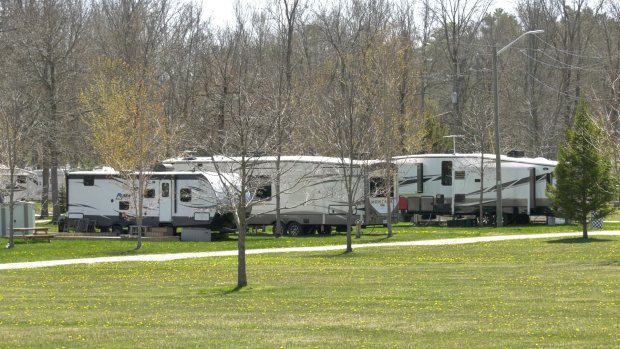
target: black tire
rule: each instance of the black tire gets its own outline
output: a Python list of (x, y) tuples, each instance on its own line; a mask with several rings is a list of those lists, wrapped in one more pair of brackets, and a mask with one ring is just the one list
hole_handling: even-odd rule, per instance
[(112, 226), (112, 233), (113, 233), (118, 236), (125, 233), (124, 229), (119, 225), (116, 225)]
[(504, 214), (504, 226), (513, 225), (515, 225), (517, 222), (517, 216), (513, 214)]
[[(281, 223), (280, 226), (280, 232), (279, 236), (283, 236), (286, 231), (286, 225), (283, 223)], [(273, 233), (274, 235), (278, 235), (276, 231), (277, 229), (277, 224), (274, 224), (273, 227)]]
[(306, 234), (311, 235), (315, 233), (317, 229), (317, 227), (313, 225), (309, 225), (311, 226), (304, 226), (304, 234)]
[(301, 236), (303, 233), (303, 228), (301, 224), (297, 222), (292, 222), (288, 225), (288, 229), (287, 230), (289, 235), (292, 236), (296, 237), (297, 236)]
[(526, 225), (530, 223), (530, 216), (526, 214), (520, 214), (516, 216), (516, 222), (514, 222), (518, 225)]
[(332, 227), (328, 225), (324, 225), (326, 226), (323, 226), (323, 232), (319, 227), (318, 233), (322, 235), (327, 235), (331, 234)]

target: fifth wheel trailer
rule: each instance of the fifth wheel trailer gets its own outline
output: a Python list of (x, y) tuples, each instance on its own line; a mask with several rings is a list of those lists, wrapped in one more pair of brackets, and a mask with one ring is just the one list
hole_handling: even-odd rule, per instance
[[(147, 173), (151, 177), (144, 195), (143, 226), (168, 227), (202, 227), (217, 231), (229, 228), (232, 224), (231, 217), (219, 208), (221, 202), (219, 190), (222, 186), (220, 176), (214, 173), (166, 172), (162, 171)], [(102, 170), (69, 172), (66, 177), (67, 209), (67, 225), (77, 219), (87, 219), (94, 222), (95, 226), (105, 231), (110, 229), (119, 234), (132, 225), (136, 225), (135, 212), (131, 198), (131, 183), (111, 168), (105, 166)], [(227, 176), (236, 176), (229, 173)]]
[[(36, 173), (25, 169), (18, 169), (15, 170), (14, 199), (15, 201), (22, 200), (30, 200), (37, 199), (36, 193), (39, 183)], [(9, 202), (10, 188), (10, 171), (8, 167), (0, 165), (0, 203), (3, 196), (5, 202)]]
[[(346, 229), (348, 208), (345, 182), (343, 176), (343, 166), (348, 166), (349, 159), (342, 163), (340, 158), (313, 156), (281, 156), (280, 179), (281, 221), (285, 230), (291, 235), (316, 232), (329, 235), (333, 227), (340, 231)], [(392, 223), (398, 222), (397, 202), (393, 198), (398, 197), (397, 187), (392, 185), (389, 191), (384, 184), (386, 164), (379, 161), (353, 160), (353, 179), (358, 182), (353, 210), (353, 225), (359, 220), (362, 226), (387, 224), (387, 194), (391, 195)], [(251, 219), (247, 222), (253, 226), (276, 225), (276, 191), (274, 183), (276, 179), (276, 156), (260, 156), (252, 159), (249, 163), (254, 193)], [(240, 173), (240, 158), (218, 156), (213, 158), (209, 157), (183, 157), (165, 160), (164, 163), (174, 166), (175, 171), (214, 171)], [(396, 183), (396, 170), (392, 182)]]
[[(425, 216), (443, 215), (462, 216), (479, 214), (480, 193), (482, 184), (482, 201), (485, 220), (496, 221), (496, 187), (495, 154), (426, 154), (397, 157), (395, 161), (399, 168), (399, 207), (402, 221), (410, 221), (415, 213)], [(511, 152), (501, 157), (502, 203), (502, 217), (507, 224), (516, 223), (520, 224), (529, 222), (529, 215), (552, 215), (545, 191), (547, 184), (553, 184), (553, 172), (558, 162), (541, 158), (524, 158), (521, 152)]]

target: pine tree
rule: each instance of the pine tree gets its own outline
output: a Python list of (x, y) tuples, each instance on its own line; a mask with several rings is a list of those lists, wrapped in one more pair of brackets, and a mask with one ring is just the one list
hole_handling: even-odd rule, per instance
[(575, 122), (572, 130), (567, 128), (566, 133), (567, 146), (560, 146), (558, 157), (558, 164), (555, 169), (554, 174), (556, 180), (554, 186), (548, 185), (547, 194), (558, 216), (568, 219), (572, 219), (582, 224), (584, 240), (588, 238), (587, 223), (594, 212), (599, 217), (607, 216), (616, 209), (609, 203), (616, 198), (618, 190), (615, 179), (611, 172), (611, 167), (608, 159), (604, 157), (598, 146), (600, 131), (592, 122), (585, 102), (582, 98), (577, 109)]

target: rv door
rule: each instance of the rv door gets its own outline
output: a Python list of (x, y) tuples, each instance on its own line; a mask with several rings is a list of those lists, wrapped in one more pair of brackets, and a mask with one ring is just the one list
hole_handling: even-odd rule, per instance
[(172, 204), (173, 191), (172, 184), (170, 179), (163, 179), (160, 181), (159, 210), (159, 222), (172, 222), (172, 216), (173, 202)]
[(452, 214), (457, 213), (459, 206), (466, 206), (466, 195), (471, 192), (475, 190), (472, 186), (470, 182), (468, 187), (467, 177), (468, 169), (471, 174), (471, 169), (468, 167), (469, 163), (462, 164), (457, 161), (453, 165), (452, 188), (452, 197), (453, 201), (452, 210)]

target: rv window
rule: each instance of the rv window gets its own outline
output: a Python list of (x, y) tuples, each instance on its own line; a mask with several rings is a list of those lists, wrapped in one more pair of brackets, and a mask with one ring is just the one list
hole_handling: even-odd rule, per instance
[(272, 188), (271, 184), (268, 184), (257, 189), (256, 194), (256, 198), (260, 200), (270, 200), (272, 196)]
[(94, 177), (84, 177), (84, 182), (83, 180), (84, 186), (94, 186)]
[[(369, 182), (370, 188), (370, 197), (386, 197), (388, 191), (386, 187), (387, 187), (386, 183), (385, 178), (379, 177), (372, 177)], [(393, 197), (394, 192), (393, 191), (393, 185), (390, 189), (390, 197)]]
[(452, 161), (442, 161), (442, 175), (441, 179), (442, 185), (447, 186), (451, 186), (452, 184)]
[(145, 194), (144, 192), (144, 197), (147, 198), (154, 198), (155, 196), (155, 189), (146, 189)]
[(187, 188), (182, 188), (180, 191), (180, 201), (183, 202), (190, 202), (191, 200), (191, 189)]
[(129, 202), (127, 201), (119, 201), (119, 210), (129, 210)]
[(269, 180), (271, 179), (267, 176), (255, 176), (251, 178), (250, 187), (256, 188), (255, 198), (259, 200), (263, 200), (270, 201), (273, 194), (272, 191), (272, 186)]
[(161, 196), (164, 197), (169, 197), (169, 189), (170, 183), (162, 183), (161, 190)]
[(19, 175), (21, 176), (17, 176), (17, 183), (27, 183), (27, 176), (23, 176)]

